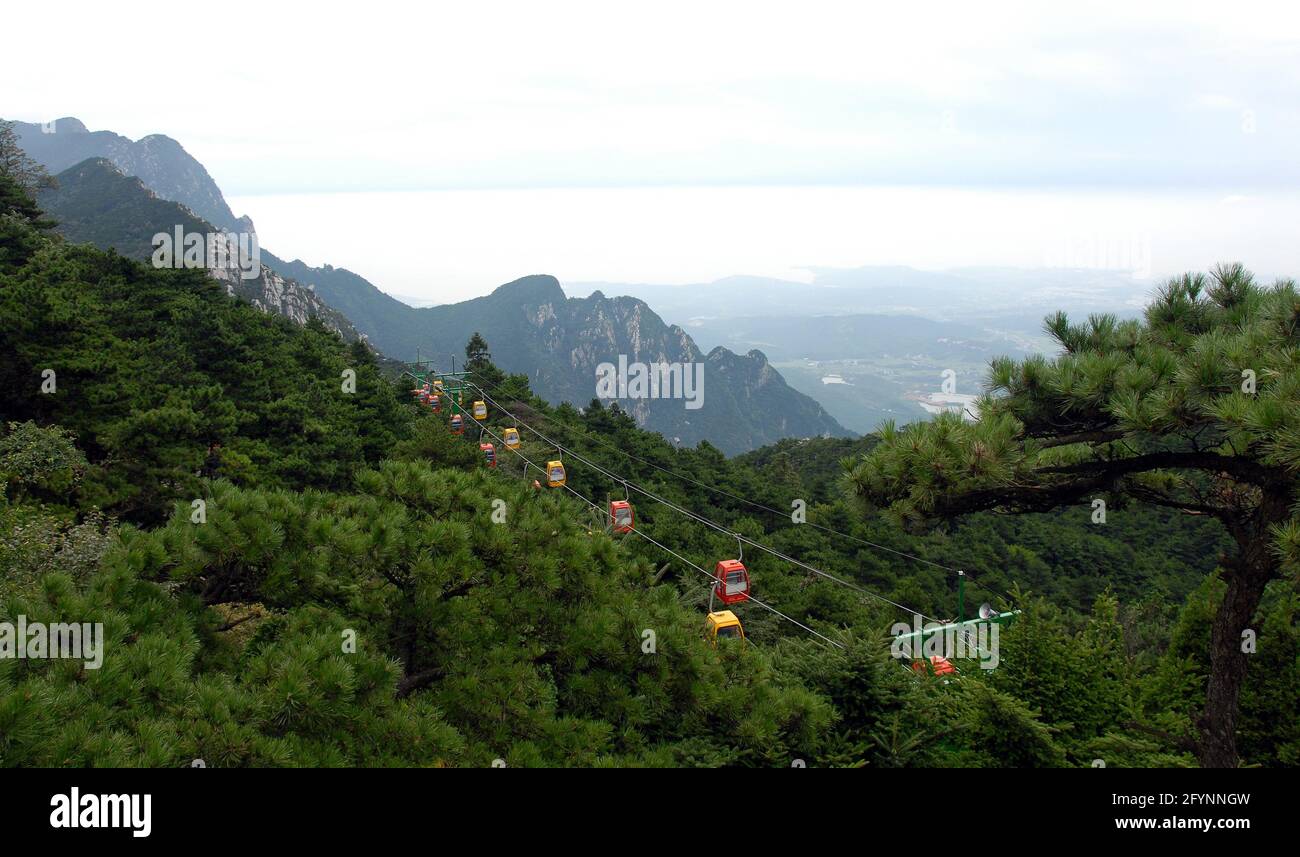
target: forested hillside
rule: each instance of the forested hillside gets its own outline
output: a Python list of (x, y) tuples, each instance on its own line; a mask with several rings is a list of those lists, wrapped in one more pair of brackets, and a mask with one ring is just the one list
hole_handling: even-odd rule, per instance
[[(155, 235), (174, 236), (178, 229), (185, 235), (216, 236), (220, 231), (179, 203), (163, 199), (147, 188), (138, 178), (127, 176), (106, 159), (91, 159), (70, 167), (54, 177), (53, 185), (38, 196), (38, 204), (57, 224), (56, 231), (74, 243), (89, 243), (101, 249), (112, 249), (129, 258), (150, 261), (158, 248)], [(237, 243), (225, 257), (196, 259), (190, 267), (200, 265), (231, 294), (247, 300), (264, 311), (280, 315), (302, 324), (315, 318), (353, 342), (361, 337), (348, 319), (317, 296), (313, 290), (260, 262), (252, 235), (236, 236)]]
[[(240, 484), (292, 488), (346, 486), (352, 466), (380, 458), (400, 428), (403, 419), (391, 391), (381, 384), (373, 355), (362, 345), (345, 346), (333, 333), (314, 323), (302, 328), (232, 299), (204, 270), (160, 270), (85, 246), (66, 245), (10, 218), (0, 270), (5, 285), (0, 297), (0, 382), (4, 390), (3, 414), (7, 420), (55, 424), (74, 432), (92, 464), (77, 487), (81, 499), (105, 511), (141, 523), (156, 523), (176, 499), (196, 496), (197, 475), (214, 446), (219, 446), (224, 476)], [(357, 395), (339, 395), (344, 370), (357, 373)]]
[[(1220, 586), (1209, 577), (1226, 537), (1215, 522), (1132, 504), (1094, 526), (1088, 505), (1017, 519), (978, 515), (920, 535), (858, 505), (839, 464), (873, 448), (874, 440), (789, 442), (732, 461), (707, 443), (681, 450), (612, 407), (549, 407), (521, 376), (506, 376), (480, 354), (469, 365), (492, 402), (487, 429), (524, 425), (521, 454), (543, 462), (557, 452), (529, 428), (659, 497), (846, 582), (744, 547), (756, 598), (785, 615), (738, 604), (748, 640), (706, 641), (707, 579), (696, 570), (740, 553), (738, 539), (633, 491), (568, 454), (569, 487), (601, 508), (597, 514), (570, 492), (532, 486), (538, 474), (502, 448), (495, 470), (484, 465), (477, 430), (455, 438), (440, 415), (411, 400), (408, 380), (383, 376), (369, 352), (314, 324), (302, 328), (238, 302), (200, 272), (161, 270), (53, 236), (26, 187), (0, 173), (0, 484), (0, 619), (104, 622), (107, 638), (103, 669), (58, 660), (0, 659), (0, 765), (306, 766), (311, 765), (518, 766), (973, 766), (1192, 765), (1195, 758), (1182, 740), (1204, 700), (1212, 611)], [(1240, 746), (1247, 764), (1288, 765), (1300, 761), (1294, 590), (1275, 585), (1261, 608), (1262, 647), (1243, 690)], [(891, 602), (938, 617), (954, 616), (956, 568), (969, 571), (968, 606), (984, 600), (1023, 612), (1003, 633), (998, 669), (965, 668), (958, 678), (933, 677), (889, 656), (889, 626), (912, 618)], [(604, 503), (627, 496), (635, 503), (638, 529), (656, 542), (607, 532)], [(791, 520), (792, 501), (807, 500), (807, 524)]]

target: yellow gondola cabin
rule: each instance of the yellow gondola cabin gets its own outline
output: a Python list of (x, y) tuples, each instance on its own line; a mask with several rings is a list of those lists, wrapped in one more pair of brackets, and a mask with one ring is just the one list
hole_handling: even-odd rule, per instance
[(503, 438), (505, 446), (509, 449), (516, 450), (520, 448), (521, 444), (518, 430), (514, 428), (508, 428), (504, 430)]
[(706, 622), (707, 632), (710, 643), (716, 647), (718, 639), (739, 639), (743, 641), (745, 637), (742, 624), (733, 612), (728, 610), (723, 610), (708, 614)]
[(549, 487), (563, 487), (566, 483), (566, 474), (564, 466), (562, 462), (557, 460), (548, 461), (546, 471)]
[(487, 407), (484, 401), (474, 401), (472, 407), (472, 414), (475, 419), (481, 421), (487, 419)]

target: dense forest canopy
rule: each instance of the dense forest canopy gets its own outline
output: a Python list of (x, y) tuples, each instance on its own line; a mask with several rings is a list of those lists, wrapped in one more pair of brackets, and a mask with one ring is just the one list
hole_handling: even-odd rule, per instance
[[(843, 477), (898, 450), (898, 437), (789, 441), (731, 460), (707, 444), (679, 450), (614, 407), (552, 407), (491, 364), (489, 343), (464, 331), (476, 383), (524, 422), (661, 497), (858, 586), (850, 589), (759, 551), (745, 550), (756, 596), (833, 641), (832, 646), (778, 616), (739, 605), (748, 640), (708, 643), (703, 630), (709, 581), (645, 540), (610, 535), (602, 517), (565, 492), (533, 488), (517, 457), (498, 451), (498, 468), (483, 465), (476, 430), (458, 438), (366, 349), (314, 324), (298, 327), (231, 298), (201, 273), (158, 269), (52, 237), (26, 186), (0, 171), (0, 621), (102, 621), (106, 637), (103, 669), (60, 660), (0, 659), (0, 765), (270, 765), (555, 766), (976, 766), (1192, 765), (1196, 719), (1206, 704), (1214, 616), (1227, 588), (1215, 565), (1233, 539), (1213, 516), (1189, 516), (1133, 498), (1096, 525), (1087, 502), (1012, 518), (979, 511), (917, 534), (861, 507)], [(1295, 589), (1278, 578), (1260, 594), (1258, 644), (1242, 680), (1236, 749), (1246, 764), (1293, 765), (1300, 761)], [(938, 617), (955, 616), (955, 567), (969, 572), (968, 601), (1022, 611), (1003, 634), (999, 669), (965, 668), (956, 681), (917, 672), (890, 656), (887, 631), (905, 617), (891, 602)], [(635, 496), (638, 528), (703, 567), (737, 554), (736, 539)], [(626, 495), (607, 475), (569, 459), (569, 486), (600, 505)], [(525, 431), (522, 453), (544, 459), (550, 450)], [(486, 423), (496, 433), (513, 423), (495, 406)], [(807, 526), (790, 518), (794, 501), (805, 500)]]

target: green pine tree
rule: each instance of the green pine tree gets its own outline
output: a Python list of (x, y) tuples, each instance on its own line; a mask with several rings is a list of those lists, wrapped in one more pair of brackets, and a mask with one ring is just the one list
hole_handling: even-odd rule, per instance
[(1206, 697), (1197, 723), (1196, 754), (1204, 766), (1237, 766), (1238, 699), (1248, 667), (1242, 634), (1258, 627), (1256, 612), (1268, 581), (1293, 571), (1300, 556), (1300, 518), (1295, 513), (1300, 452), (1300, 294), (1290, 280), (1261, 288), (1239, 264), (1217, 268), (1209, 277), (1188, 274), (1165, 285), (1141, 321), (1118, 322), (1111, 316), (1094, 316), (1084, 325), (1072, 325), (1062, 313), (1048, 319), (1045, 327), (1063, 349), (1059, 358), (993, 361), (989, 394), (980, 401), (980, 421), (971, 425), (952, 415), (899, 430), (886, 425), (879, 448), (851, 466), (853, 493), (866, 503), (886, 505), (898, 519), (910, 525), (982, 511), (1032, 512), (1085, 503), (1081, 516), (1107, 502), (1110, 517), (1122, 515), (1125, 500), (1151, 504), (1220, 521), (1236, 546), (1221, 558), (1219, 573), (1226, 590), (1213, 620)]

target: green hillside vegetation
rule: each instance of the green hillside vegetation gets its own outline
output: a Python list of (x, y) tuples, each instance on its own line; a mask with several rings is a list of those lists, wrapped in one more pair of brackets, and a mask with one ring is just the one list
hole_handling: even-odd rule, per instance
[(216, 230), (180, 204), (159, 198), (146, 188), (140, 179), (124, 175), (105, 159), (92, 159), (70, 167), (58, 175), (56, 186), (42, 193), (39, 199), (40, 206), (58, 221), (60, 233), (76, 243), (90, 243), (102, 249), (112, 249), (129, 258), (147, 260), (154, 254), (153, 236), (161, 232), (171, 235), (177, 226), (187, 233), (206, 235)]
[[(83, 245), (65, 244), (11, 214), (6, 219), (0, 267), (0, 330), (0, 375), (6, 420), (58, 425), (73, 432), (90, 462), (72, 500), (135, 523), (158, 524), (176, 499), (199, 497), (200, 475), (219, 458), (221, 476), (238, 485), (272, 488), (342, 488), (359, 465), (377, 462), (410, 421), (380, 376), (373, 353), (360, 344), (346, 345), (315, 320), (303, 328), (232, 299), (202, 270), (159, 270)], [(339, 395), (345, 370), (357, 373), (357, 395)], [(23, 193), (10, 182), (8, 194)]]
[[(1215, 551), (1224, 539), (1213, 523), (1133, 506), (1093, 529), (1087, 507), (1009, 520), (981, 515), (919, 537), (857, 509), (837, 470), (839, 459), (865, 452), (871, 441), (808, 441), (729, 460), (709, 444), (679, 450), (614, 408), (546, 405), (520, 376), (504, 376), (479, 347), (471, 367), (495, 400), (561, 443), (674, 502), (897, 602), (945, 617), (954, 614), (952, 573), (788, 520), (791, 499), (809, 499), (807, 521), (973, 573), (967, 601), (990, 600), (1025, 611), (1003, 635), (1000, 669), (966, 668), (954, 682), (916, 673), (888, 655), (888, 626), (908, 619), (888, 604), (746, 548), (756, 596), (831, 639), (836, 647), (751, 604), (738, 606), (750, 640), (709, 645), (703, 636), (706, 579), (640, 538), (614, 536), (569, 492), (533, 488), (515, 456), (498, 449), (499, 469), (484, 467), (475, 431), (453, 438), (444, 418), (410, 401), (405, 382), (384, 377), (367, 351), (316, 325), (298, 327), (231, 299), (199, 272), (160, 270), (51, 236), (25, 188), (0, 172), (0, 401), (5, 419), (0, 455), (0, 620), (103, 622), (106, 640), (101, 670), (70, 660), (0, 659), (0, 765), (315, 766), (537, 766), (991, 766), (1190, 765), (1195, 759), (1178, 741), (1204, 700)], [(1274, 591), (1262, 607), (1271, 647), (1250, 669), (1242, 697), (1241, 753), (1249, 764), (1290, 765), (1298, 759), (1294, 592)], [(643, 530), (700, 566), (737, 555), (737, 540), (633, 496)], [(624, 490), (572, 459), (569, 484), (600, 504)], [(544, 461), (552, 451), (525, 431), (523, 453)], [(41, 392), (44, 369), (56, 370), (57, 390)], [(497, 431), (510, 421), (494, 406), (488, 426)], [(356, 371), (356, 393), (342, 389), (344, 370)], [(781, 511), (768, 513), (703, 486)]]

